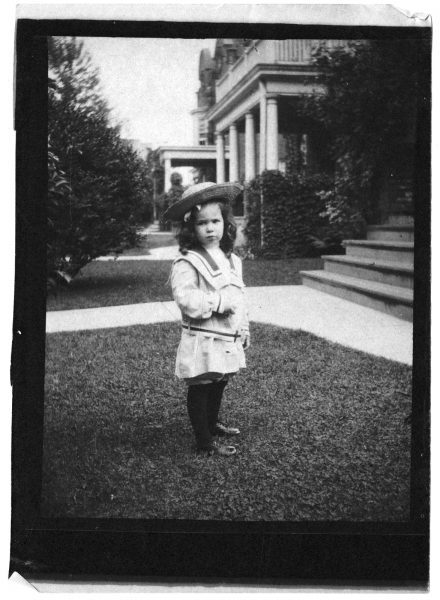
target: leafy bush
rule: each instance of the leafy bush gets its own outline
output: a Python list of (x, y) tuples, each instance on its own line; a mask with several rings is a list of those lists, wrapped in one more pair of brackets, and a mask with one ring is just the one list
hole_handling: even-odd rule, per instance
[(329, 48), (324, 42), (316, 52), (315, 61), (319, 81), (327, 91), (324, 95), (306, 96), (301, 101), (301, 118), (313, 120), (320, 129), (321, 152), (325, 152), (329, 161), (333, 164), (335, 175), (335, 185), (340, 195), (370, 222), (380, 219), (382, 210), (378, 202), (379, 192), (386, 189), (391, 207), (403, 200), (407, 210), (412, 211), (412, 192), (415, 158), (415, 132), (418, 101), (427, 102), (426, 98), (420, 99), (419, 84), (421, 57), (426, 50), (421, 41), (395, 37), (390, 40), (360, 40), (352, 41), (342, 47)]
[(138, 223), (152, 216), (151, 183), (146, 176), (145, 163), (121, 137), (119, 129), (110, 124), (110, 111), (100, 92), (98, 74), (82, 44), (73, 38), (49, 38), (49, 142), (48, 165), (49, 186), (48, 195), (48, 250), (47, 254), (49, 283), (53, 284), (60, 280), (69, 281), (89, 262), (98, 256), (110, 253), (118, 253), (136, 244)]
[(361, 213), (351, 206), (347, 199), (337, 195), (332, 191), (320, 193), (321, 199), (324, 203), (324, 208), (319, 214), (319, 220), (317, 220), (313, 233), (309, 233), (307, 238), (310, 245), (319, 255), (327, 253), (337, 254), (343, 253), (343, 249), (341, 245), (342, 240), (346, 239), (361, 238), (365, 236), (366, 230), (366, 223)]
[(235, 246), (234, 247), (234, 253), (238, 256), (243, 260), (254, 260), (255, 256), (250, 248), (246, 245), (237, 245)]
[(49, 141), (48, 162), (48, 176), (47, 231), (48, 235), (47, 242), (47, 259), (49, 267), (48, 278), (48, 286), (51, 287), (55, 285), (60, 281), (69, 282), (71, 278), (68, 274), (68, 257), (63, 255), (61, 247), (61, 240), (65, 239), (69, 233), (69, 225), (67, 221), (60, 219), (60, 211), (64, 214), (70, 211), (71, 207), (75, 204), (72, 191), (65, 174), (60, 168), (59, 159), (50, 148), (50, 143)]
[(312, 257), (328, 251), (342, 252), (341, 243), (343, 239), (362, 236), (364, 229), (364, 221), (359, 212), (352, 208), (346, 198), (336, 193), (332, 179), (326, 175), (312, 175), (298, 174), (287, 177), (277, 171), (266, 171), (249, 184), (247, 210), (248, 218), (246, 230), (249, 251), (253, 254), (267, 258), (281, 258)]
[(245, 189), (246, 221), (246, 225), (244, 231), (246, 238), (246, 244), (248, 251), (254, 255), (258, 255), (261, 248), (261, 194), (262, 176), (257, 174), (257, 177), (250, 182)]

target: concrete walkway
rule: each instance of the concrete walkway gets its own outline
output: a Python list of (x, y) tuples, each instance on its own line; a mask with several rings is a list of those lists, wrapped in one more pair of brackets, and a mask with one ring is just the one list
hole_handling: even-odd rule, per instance
[(117, 257), (113, 256), (105, 256), (94, 259), (97, 261), (113, 261), (117, 260), (118, 262), (122, 261), (143, 260), (174, 260), (179, 254), (177, 245), (170, 245), (172, 246), (167, 246), (155, 248), (151, 249), (147, 255), (122, 255)]
[[(345, 346), (409, 365), (412, 365), (412, 324), (402, 320), (310, 288), (299, 286), (275, 286), (247, 288), (248, 301), (251, 321), (275, 325), (293, 330), (300, 329)], [(46, 333), (119, 327), (141, 324), (180, 321), (180, 313), (175, 303), (171, 302), (154, 302), (120, 306), (47, 312)]]

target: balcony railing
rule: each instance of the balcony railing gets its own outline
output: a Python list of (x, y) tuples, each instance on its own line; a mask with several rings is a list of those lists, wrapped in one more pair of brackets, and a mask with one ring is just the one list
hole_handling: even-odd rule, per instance
[[(243, 54), (216, 83), (216, 103), (220, 100), (254, 67), (259, 64), (306, 64), (311, 62), (313, 50), (322, 40), (296, 39), (288, 40), (256, 40), (254, 44), (248, 47)], [(344, 44), (344, 42), (339, 40), (326, 40), (326, 45), (333, 46)]]

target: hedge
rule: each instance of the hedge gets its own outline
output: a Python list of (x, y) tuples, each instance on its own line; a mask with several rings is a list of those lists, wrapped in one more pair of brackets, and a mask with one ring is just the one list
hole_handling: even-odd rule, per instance
[(268, 258), (289, 258), (317, 256), (325, 252), (343, 252), (341, 244), (343, 239), (363, 236), (365, 224), (360, 214), (350, 207), (346, 199), (336, 194), (332, 178), (324, 174), (307, 175), (303, 174), (285, 176), (278, 171), (264, 171), (248, 185), (246, 207), (247, 223), (245, 231), (249, 251), (256, 256)]

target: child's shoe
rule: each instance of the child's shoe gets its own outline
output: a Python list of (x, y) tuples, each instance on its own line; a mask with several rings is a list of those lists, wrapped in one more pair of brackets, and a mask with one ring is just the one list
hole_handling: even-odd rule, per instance
[(225, 456), (227, 457), (236, 454), (236, 448), (231, 445), (227, 445), (229, 446), (218, 444), (218, 443), (214, 441), (212, 449), (209, 451), (209, 455), (214, 455)]
[(217, 442), (213, 441), (209, 448), (198, 449), (198, 454), (205, 454), (208, 456), (213, 456), (215, 455), (228, 457), (236, 454), (236, 449), (234, 446), (230, 446), (222, 445)]
[(215, 432), (214, 434), (220, 437), (228, 436), (232, 436), (239, 435), (241, 431), (237, 428), (228, 426), (223, 423), (218, 421), (215, 428)]

